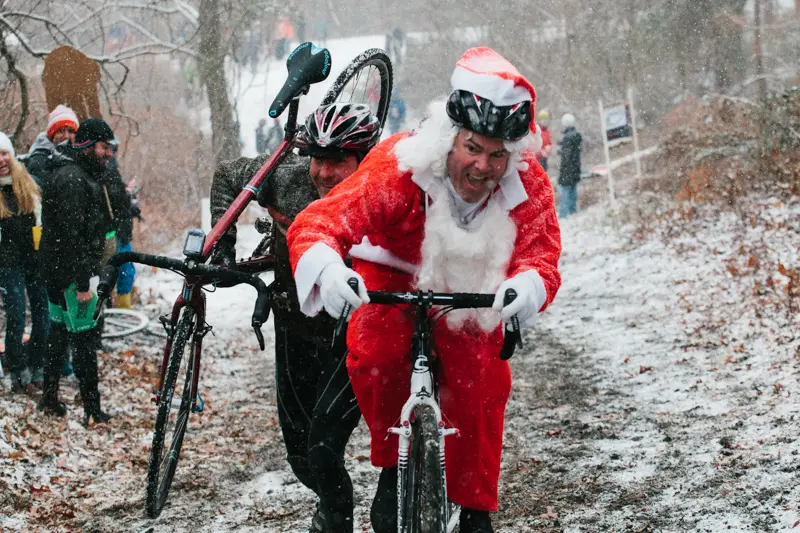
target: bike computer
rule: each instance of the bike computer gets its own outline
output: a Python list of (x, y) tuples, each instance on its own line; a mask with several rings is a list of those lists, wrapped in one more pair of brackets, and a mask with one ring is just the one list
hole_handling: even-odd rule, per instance
[(185, 242), (183, 252), (186, 257), (192, 259), (200, 259), (202, 256), (205, 238), (205, 232), (200, 228), (192, 228), (188, 233)]

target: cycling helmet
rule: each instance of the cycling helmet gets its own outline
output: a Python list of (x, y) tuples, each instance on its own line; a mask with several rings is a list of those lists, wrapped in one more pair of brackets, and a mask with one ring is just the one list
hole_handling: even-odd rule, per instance
[(305, 125), (299, 133), (295, 143), (302, 154), (317, 157), (327, 157), (340, 158), (354, 154), (361, 158), (380, 140), (381, 132), (381, 126), (378, 120), (367, 105), (356, 103), (334, 103), (320, 107), (306, 119)]
[(513, 141), (521, 139), (530, 132), (531, 116), (531, 101), (524, 101), (516, 104), (505, 106), (497, 106), (491, 101), (466, 90), (456, 90), (451, 93), (446, 106), (447, 113), (451, 120), (457, 125), (487, 137)]

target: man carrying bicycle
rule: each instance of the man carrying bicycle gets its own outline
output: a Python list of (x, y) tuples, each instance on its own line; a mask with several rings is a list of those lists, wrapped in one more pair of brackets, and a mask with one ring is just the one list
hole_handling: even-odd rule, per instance
[[(561, 282), (558, 266), (561, 244), (551, 183), (534, 156), (541, 142), (534, 121), (535, 89), (511, 64), (490, 48), (468, 49), (457, 64), (451, 80), (453, 91), (447, 102), (432, 103), (429, 117), (414, 134), (397, 134), (377, 146), (348, 180), (298, 216), (289, 231), (288, 240), (301, 310), (312, 316), (324, 309), (337, 318), (347, 302), (355, 308), (368, 301), (366, 290), (405, 291), (418, 288), (444, 292), (496, 293), (494, 310), (460, 310), (449, 313), (433, 330), (433, 348), (438, 357), (440, 402), (449, 425), (459, 429), (461, 438), (449, 440), (446, 445), (448, 499), (462, 506), (461, 533), (492, 533), (489, 512), (497, 510), (504, 413), (511, 386), (510, 366), (499, 358), (503, 335), (500, 321), (517, 316), (522, 326), (530, 326), (555, 296)], [(396, 422), (409, 392), (410, 360), (408, 352), (413, 321), (398, 307), (368, 306), (353, 315), (348, 330), (348, 368), (357, 400), (371, 432), (371, 457), (373, 464), (383, 468), (371, 514), (375, 533), (397, 531), (397, 437), (386, 433)], [(509, 287), (518, 293), (515, 301), (504, 307), (502, 298)], [(353, 276), (360, 281), (357, 295), (347, 284)], [(349, 252), (353, 258), (353, 271), (341, 259)]]
[[(337, 103), (321, 107), (308, 117), (296, 143), (301, 148), (301, 156), (290, 153), (258, 193), (258, 202), (268, 209), (273, 218), (272, 252), (275, 257), (275, 281), (272, 286), (276, 339), (275, 346), (278, 413), (287, 451), (287, 458), (297, 478), (320, 497), (317, 512), (312, 521), (311, 532), (337, 533), (353, 531), (353, 491), (351, 481), (344, 467), (344, 449), (361, 416), (344, 363), (345, 347), (330, 347), (335, 322), (327, 316), (310, 318), (301, 313), (291, 269), (285, 234), (295, 216), (312, 202), (322, 197), (356, 170), (361, 160), (380, 138), (381, 124), (366, 105)], [(233, 200), (269, 156), (262, 156), (223, 162), (214, 174), (211, 193), (212, 223), (216, 224)], [(220, 239), (211, 261), (233, 266), (235, 262), (236, 225)]]

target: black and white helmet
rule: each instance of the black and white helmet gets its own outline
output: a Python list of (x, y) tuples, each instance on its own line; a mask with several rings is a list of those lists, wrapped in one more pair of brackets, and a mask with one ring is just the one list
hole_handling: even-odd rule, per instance
[(380, 140), (381, 132), (381, 124), (367, 105), (356, 103), (334, 103), (320, 107), (313, 113), (309, 115), (295, 142), (301, 153), (316, 157), (343, 157), (354, 154), (362, 158)]
[(487, 137), (513, 141), (523, 138), (530, 132), (531, 116), (531, 101), (524, 101), (516, 104), (505, 106), (497, 106), (491, 101), (466, 90), (456, 90), (451, 93), (446, 106), (447, 113), (451, 120), (457, 125)]

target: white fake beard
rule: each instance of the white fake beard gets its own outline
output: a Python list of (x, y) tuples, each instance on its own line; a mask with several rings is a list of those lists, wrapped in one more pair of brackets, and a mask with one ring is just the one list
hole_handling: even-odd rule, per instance
[[(454, 203), (443, 187), (426, 213), (425, 233), (421, 248), (421, 262), (417, 276), (418, 289), (448, 292), (495, 293), (505, 278), (516, 237), (516, 225), (507, 213), (495, 202), (490, 200), (484, 213), (465, 227), (458, 225)], [(463, 328), (468, 321), (474, 322), (487, 333), (493, 331), (500, 322), (500, 314), (490, 309), (465, 309), (450, 311), (446, 316), (448, 326), (453, 330)]]

